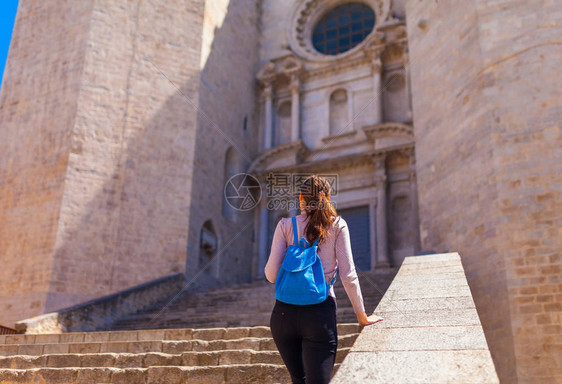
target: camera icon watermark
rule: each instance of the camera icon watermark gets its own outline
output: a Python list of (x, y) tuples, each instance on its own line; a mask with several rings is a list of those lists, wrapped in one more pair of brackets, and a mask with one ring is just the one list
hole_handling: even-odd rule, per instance
[(239, 173), (229, 178), (224, 187), (224, 196), (227, 203), (236, 210), (243, 211), (248, 211), (256, 207), (260, 202), (262, 195), (262, 190), (259, 181), (252, 175), (244, 173)]
[[(265, 183), (261, 185), (256, 177), (250, 174), (244, 173), (237, 174), (228, 179), (224, 188), (224, 196), (227, 203), (233, 208), (240, 211), (247, 211), (256, 207), (265, 193), (265, 197), (267, 200), (267, 209), (272, 210), (283, 210), (292, 211), (300, 208), (299, 195), (301, 193), (306, 197), (307, 195), (312, 196), (319, 192), (313, 190), (314, 186), (303, 187), (304, 181), (313, 174), (309, 173), (296, 173), (270, 172), (265, 178)], [(335, 196), (338, 192), (338, 174), (316, 174), (325, 179), (330, 185), (330, 195)]]

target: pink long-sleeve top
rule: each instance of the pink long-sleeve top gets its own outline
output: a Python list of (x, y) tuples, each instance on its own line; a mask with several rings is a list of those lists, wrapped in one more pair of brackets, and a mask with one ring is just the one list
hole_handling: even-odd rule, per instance
[[(365, 312), (364, 304), (358, 278), (353, 260), (348, 225), (342, 217), (338, 217), (327, 232), (325, 238), (319, 245), (317, 253), (322, 263), (326, 281), (330, 283), (336, 272), (335, 268), (339, 266), (339, 277), (352, 304), (355, 313), (359, 314)], [(269, 258), (265, 268), (265, 274), (268, 281), (274, 284), (284, 259), (288, 246), (294, 242), (291, 218), (282, 218), (277, 224), (274, 234)], [(308, 219), (305, 211), (301, 211), (301, 215), (296, 216), (298, 240), (304, 237), (304, 232)], [(329, 295), (335, 298), (333, 286), (330, 290)]]

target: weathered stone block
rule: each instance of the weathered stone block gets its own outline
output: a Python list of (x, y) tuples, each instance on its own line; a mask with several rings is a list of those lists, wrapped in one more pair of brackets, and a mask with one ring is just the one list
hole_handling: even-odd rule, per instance
[(115, 355), (114, 366), (117, 368), (143, 368), (143, 355), (132, 354), (126, 353), (120, 353)]
[(75, 343), (73, 344), (69, 344), (69, 353), (100, 353), (101, 351), (102, 343)]
[(222, 384), (226, 383), (226, 369), (222, 367), (203, 367), (199, 368), (191, 368), (183, 371), (182, 383), (189, 384), (198, 384), (202, 383), (215, 384)]
[(250, 337), (263, 338), (270, 338), (271, 336), (271, 332), (269, 328), (270, 327), (263, 326), (259, 326), (257, 327), (251, 327), (250, 330)]
[(499, 383), (493, 365), (489, 352), (485, 350), (459, 351), (438, 351), (422, 350), (424, 351), (368, 352), (350, 353), (347, 357), (345, 363), (341, 366), (331, 382), (335, 384), (344, 383), (404, 383)]
[(55, 355), (49, 355), (47, 358), (47, 367), (57, 368), (72, 367), (81, 367), (81, 362), (80, 355), (74, 354), (59, 354)]
[(17, 353), (20, 355), (41, 355), (43, 352), (43, 345), (41, 344), (36, 345), (34, 344), (20, 344), (17, 349)]
[(129, 348), (129, 342), (102, 342), (104, 343), (99, 343), (101, 344), (99, 352), (102, 353), (124, 353), (128, 352)]
[(231, 328), (226, 328), (225, 332), (223, 336), (224, 339), (238, 339), (248, 337), (250, 336), (250, 328), (248, 327), (235, 327)]
[(162, 341), (138, 341), (136, 342), (132, 342), (128, 343), (128, 352), (131, 353), (154, 352), (162, 352)]
[(63, 343), (61, 344), (44, 344), (43, 347), (43, 354), (61, 354), (68, 353), (69, 351), (69, 344)]
[(112, 370), (111, 379), (111, 384), (128, 384), (132, 383), (139, 384), (145, 384), (145, 370), (138, 368), (137, 369), (133, 368), (129, 368), (127, 369), (122, 369)]
[(231, 350), (244, 349), (259, 350), (262, 339), (258, 338), (242, 338), (244, 339), (230, 340), (224, 340), (224, 348), (220, 348), (223, 349)]
[(80, 356), (81, 362), (81, 367), (113, 367), (115, 364), (115, 360), (117, 355), (108, 353), (102, 354), (84, 354)]
[(138, 340), (138, 332), (136, 331), (115, 331), (109, 333), (109, 340), (112, 341), (134, 341)]
[(225, 333), (225, 328), (212, 328), (208, 329), (197, 329), (193, 331), (192, 338), (195, 340), (207, 340), (209, 341), (222, 339)]
[(151, 367), (147, 369), (146, 384), (162, 384), (166, 383), (174, 384), (178, 384), (182, 383), (182, 378), (184, 373), (181, 367)]
[(161, 353), (145, 353), (143, 360), (143, 367), (160, 366), (182, 366), (182, 355), (173, 355)]
[(232, 350), (230, 351), (222, 351), (217, 354), (219, 354), (218, 365), (224, 365), (245, 364), (252, 364), (252, 352), (249, 350)]
[(83, 368), (78, 370), (76, 378), (76, 384), (93, 384), (91, 383), (100, 384), (106, 384), (111, 383), (112, 368), (104, 368), (98, 367), (96, 368)]
[(170, 330), (165, 330), (165, 334), (164, 339), (167, 340), (191, 340), (193, 331), (192, 329), (174, 329)]
[(84, 334), (84, 342), (105, 342), (110, 340), (110, 332), (89, 332)]
[(34, 371), (33, 382), (38, 382), (48, 384), (74, 384), (76, 380), (77, 374), (77, 370), (72, 368), (62, 368), (56, 369), (44, 368), (40, 368)]
[(257, 352), (252, 351), (251, 356), (251, 364), (278, 364), (282, 365), (284, 364), (281, 357), (279, 353), (275, 351), (261, 351)]
[(177, 354), (181, 353), (185, 351), (189, 351), (193, 350), (193, 342), (191, 341), (167, 341), (169, 340), (162, 342), (162, 352), (164, 353), (173, 354)]

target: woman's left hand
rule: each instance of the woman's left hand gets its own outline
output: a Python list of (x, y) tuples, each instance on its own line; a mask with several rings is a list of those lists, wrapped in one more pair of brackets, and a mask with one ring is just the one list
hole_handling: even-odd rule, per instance
[(380, 321), (384, 320), (383, 318), (373, 314), (369, 316), (368, 317), (364, 311), (362, 314), (357, 315), (358, 321), (361, 326), (364, 326), (373, 324)]

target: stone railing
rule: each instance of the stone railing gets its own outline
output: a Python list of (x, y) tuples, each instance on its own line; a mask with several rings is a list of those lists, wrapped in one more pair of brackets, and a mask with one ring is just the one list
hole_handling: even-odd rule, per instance
[(465, 276), (460, 256), (456, 253), (407, 257), (374, 313), (385, 320), (364, 328), (331, 383), (339, 384), (364, 383), (499, 383), (495, 369), (471, 293)]
[(0, 335), (13, 334), (17, 333), (17, 331), (15, 329), (8, 327), (0, 325)]
[(63, 309), (17, 322), (16, 329), (19, 333), (47, 333), (80, 332), (107, 329), (115, 321), (124, 316), (147, 308), (177, 293), (186, 286), (187, 280), (183, 274), (180, 273), (163, 277), (122, 291)]

